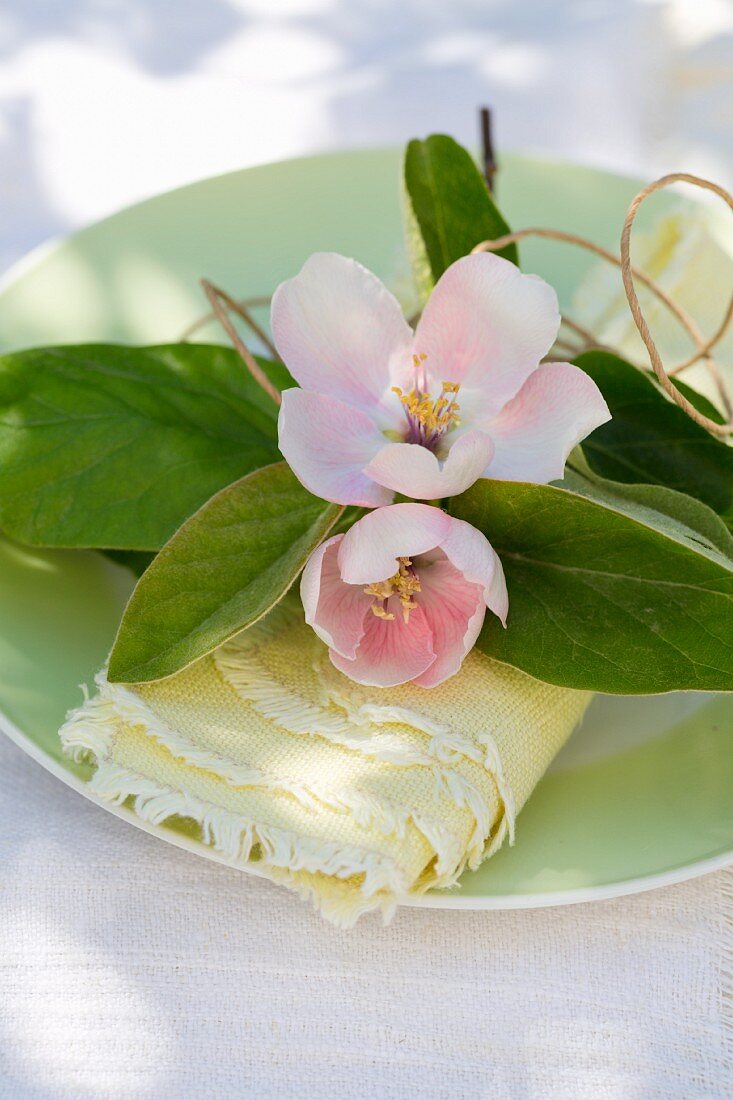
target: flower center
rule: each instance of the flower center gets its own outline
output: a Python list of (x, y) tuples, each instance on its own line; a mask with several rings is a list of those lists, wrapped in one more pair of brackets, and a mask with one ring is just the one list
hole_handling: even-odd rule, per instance
[(417, 593), (421, 591), (421, 587), (418, 575), (409, 557), (397, 557), (398, 571), (388, 579), (368, 585), (363, 590), (365, 594), (374, 597), (371, 610), (374, 615), (385, 620), (394, 620), (394, 615), (387, 610), (388, 600), (395, 594), (400, 602), (404, 623), (409, 623), (410, 612), (418, 606), (413, 597)]
[(447, 431), (460, 423), (459, 415), (460, 408), (455, 399), (460, 387), (459, 383), (444, 381), (438, 399), (433, 399), (427, 390), (423, 367), (426, 354), (413, 355), (413, 363), (418, 374), (418, 385), (408, 393), (404, 393), (400, 387), (392, 387), (392, 391), (397, 395), (403, 406), (408, 424), (408, 432), (405, 442), (416, 443), (435, 451), (440, 441)]

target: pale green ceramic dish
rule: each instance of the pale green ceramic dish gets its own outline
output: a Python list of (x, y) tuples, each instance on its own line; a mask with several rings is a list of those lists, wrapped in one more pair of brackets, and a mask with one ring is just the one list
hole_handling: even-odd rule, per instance
[[(350, 152), (287, 162), (208, 180), (143, 203), (34, 254), (12, 272), (0, 290), (0, 350), (41, 343), (100, 339), (159, 342), (176, 339), (203, 307), (197, 279), (204, 274), (243, 296), (264, 294), (296, 270), (311, 251), (331, 249), (355, 256), (389, 280), (401, 272), (398, 152)], [(540, 785), (519, 820), (517, 844), (463, 879), (461, 892), (428, 895), (420, 904), (470, 908), (528, 907), (609, 897), (678, 881), (733, 862), (733, 696), (675, 695), (641, 699), (596, 698), (585, 722)], [(129, 574), (93, 553), (32, 551), (0, 541), (0, 727), (29, 754), (64, 781), (84, 793), (83, 773), (62, 759), (56, 733), (67, 708), (80, 701), (79, 682), (89, 682), (106, 655), (132, 582)], [(612, 247), (635, 183), (593, 171), (526, 158), (506, 158), (499, 181), (501, 202), (512, 225), (548, 224), (589, 234)], [(565, 302), (588, 262), (583, 255), (530, 242), (523, 250), (524, 266), (553, 282)], [(112, 808), (116, 814), (169, 841), (213, 859), (216, 855), (183, 830), (145, 825), (123, 808)]]

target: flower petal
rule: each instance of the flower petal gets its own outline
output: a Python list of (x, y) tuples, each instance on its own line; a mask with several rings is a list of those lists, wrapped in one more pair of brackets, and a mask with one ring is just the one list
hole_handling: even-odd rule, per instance
[(451, 526), (446, 538), (442, 542), (441, 547), (446, 556), (467, 581), (481, 585), (486, 605), (501, 621), (505, 626), (508, 612), (508, 596), (502, 564), (498, 556), (486, 537), (469, 523), (456, 519), (451, 519)]
[[(344, 536), (343, 534), (337, 534), (324, 541), (312, 552), (307, 561), (301, 577), (300, 592), (305, 614), (305, 621), (309, 625), (314, 627), (320, 591), (324, 557), (337, 549)], [(325, 639), (332, 645), (330, 636)]]
[(305, 619), (323, 641), (344, 656), (353, 659), (365, 629), (364, 621), (373, 600), (363, 592), (362, 586), (346, 585), (341, 579), (338, 563), (338, 548), (344, 536), (339, 534), (325, 541), (311, 555), (305, 567), (301, 581), (301, 597), (305, 612)]
[(530, 376), (521, 389), (487, 428), (491, 433), (496, 446), (495, 456), (487, 467), (484, 476), (499, 479), (545, 483), (562, 478), (567, 457), (571, 450), (594, 429), (610, 419), (610, 412), (596, 384), (579, 368), (567, 363), (549, 363), (541, 366)]
[(412, 557), (438, 547), (450, 531), (453, 520), (439, 508), (416, 503), (402, 503), (375, 510), (362, 518), (348, 530), (339, 548), (338, 560), (342, 578), (348, 584), (365, 585), (392, 577), (396, 570), (396, 559), (401, 556)]
[(335, 667), (357, 682), (368, 686), (389, 687), (408, 682), (426, 671), (436, 660), (432, 644), (432, 632), (422, 611), (418, 608), (410, 614), (409, 623), (405, 623), (400, 612), (399, 602), (393, 597), (389, 602), (389, 609), (394, 615), (394, 619), (388, 621), (369, 614), (365, 621), (365, 632), (353, 660), (349, 660), (334, 650), (330, 650), (330, 658)]
[(427, 355), (424, 367), (431, 385), (437, 392), (443, 380), (461, 383), (460, 401), (464, 423), (496, 414), (519, 389), (552, 345), (557, 334), (560, 318), (555, 291), (539, 277), (522, 273), (509, 261), (490, 253), (480, 253), (457, 260), (443, 274), (428, 300), (415, 334), (414, 352)]
[(433, 647), (437, 655), (434, 663), (415, 680), (421, 687), (433, 687), (458, 672), (465, 656), (474, 645), (484, 619), (486, 607), (481, 586), (466, 579), (446, 558), (443, 557), (419, 569), (421, 590), (417, 598), (433, 634)]
[(471, 430), (459, 436), (450, 448), (445, 461), (440, 462), (434, 453), (419, 444), (393, 443), (383, 446), (366, 467), (365, 472), (381, 485), (410, 497), (430, 500), (456, 495), (466, 490), (481, 476), (493, 453), (493, 443), (490, 437), (481, 431)]
[(384, 437), (366, 413), (332, 397), (294, 388), (283, 392), (278, 422), (279, 444), (281, 452), (303, 485), (312, 493), (327, 500), (339, 503), (375, 507), (390, 503), (393, 494), (373, 481), (363, 470), (383, 445)]
[(389, 389), (391, 361), (409, 358), (413, 333), (403, 316), (398, 302), (374, 274), (355, 261), (334, 253), (316, 253), (306, 261), (299, 274), (278, 286), (272, 300), (271, 321), (274, 343), (291, 373), (302, 387), (331, 395), (341, 400), (367, 408), (380, 403)]

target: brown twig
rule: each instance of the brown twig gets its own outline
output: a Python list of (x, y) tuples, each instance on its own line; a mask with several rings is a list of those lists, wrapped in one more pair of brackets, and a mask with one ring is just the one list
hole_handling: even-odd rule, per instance
[(205, 279), (201, 279), (201, 285), (211, 305), (214, 317), (220, 322), (253, 378), (278, 406), (281, 405), (281, 395), (277, 388), (272, 384), (249, 350), (237, 331), (231, 320), (228, 310), (239, 312), (233, 299), (224, 291)]
[(601, 347), (600, 342), (591, 331), (566, 315), (561, 315), (561, 324), (569, 328), (584, 340), (587, 345), (591, 347)]
[[(668, 375), (641, 308), (634, 284), (635, 271), (630, 261), (630, 241), (633, 224), (641, 204), (652, 194), (674, 183), (685, 182), (712, 192), (724, 200), (733, 211), (733, 196), (721, 186), (697, 176), (685, 173), (672, 173), (661, 178), (642, 189), (631, 202), (625, 220), (621, 237), (621, 270), (624, 286), (634, 322), (647, 349), (653, 369), (662, 388), (694, 421), (715, 435), (726, 436), (733, 430), (729, 399), (724, 386), (721, 390), (726, 399), (728, 422), (720, 424), (699, 412), (678, 389)], [(702, 339), (702, 346), (697, 349), (704, 356), (706, 342)], [(728, 322), (729, 306), (724, 323)]]
[[(549, 354), (554, 356), (558, 353), (575, 357), (592, 348), (597, 348), (602, 346), (599, 340), (587, 329), (572, 319), (563, 315), (560, 320), (562, 325), (564, 325), (583, 341), (578, 343), (561, 334), (557, 336)], [(553, 361), (563, 361), (556, 358), (545, 357), (544, 362)]]
[[(238, 314), (266, 346), (274, 358), (279, 358), (276, 350), (269, 337), (253, 318), (249, 311), (252, 307), (269, 306), (271, 301), (271, 296), (260, 296), (241, 300), (235, 300), (234, 312)], [(215, 312), (212, 309), (198, 318), (187, 327), (179, 338), (179, 342), (187, 342), (200, 328), (217, 319)]]
[(480, 123), (482, 150), (483, 172), (489, 192), (493, 194), (495, 189), (495, 177), (498, 170), (498, 166), (495, 155), (492, 131), (492, 117), (490, 108), (483, 106), (480, 110)]
[(578, 345), (574, 344), (570, 341), (558, 336), (553, 345), (553, 350), (561, 351), (576, 356), (580, 354), (587, 349), (587, 345)]

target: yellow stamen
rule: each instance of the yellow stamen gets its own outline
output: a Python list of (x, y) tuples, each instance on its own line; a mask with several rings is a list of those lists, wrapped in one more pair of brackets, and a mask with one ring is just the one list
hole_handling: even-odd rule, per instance
[(460, 423), (459, 411), (460, 407), (454, 398), (448, 399), (445, 394), (457, 395), (461, 384), (443, 381), (441, 394), (434, 400), (427, 394), (415, 388), (406, 394), (398, 387), (392, 387), (392, 391), (396, 394), (412, 419), (423, 428), (426, 436), (430, 436), (436, 433), (442, 434)]
[(373, 583), (363, 589), (364, 593), (374, 597), (374, 601), (371, 606), (371, 610), (377, 617), (387, 620), (394, 620), (394, 615), (386, 611), (384, 604), (392, 595), (396, 595), (400, 603), (404, 622), (408, 624), (410, 612), (418, 606), (413, 597), (421, 591), (421, 586), (417, 575), (412, 568), (412, 560), (406, 556), (397, 559), (398, 571), (389, 579)]

